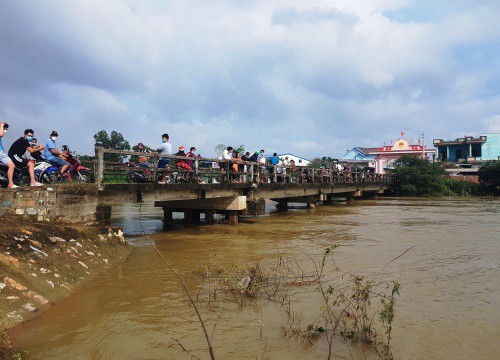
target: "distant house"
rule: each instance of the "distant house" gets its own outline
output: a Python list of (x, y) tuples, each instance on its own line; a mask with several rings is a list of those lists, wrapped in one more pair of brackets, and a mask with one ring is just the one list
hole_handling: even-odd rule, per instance
[(370, 154), (375, 151), (379, 148), (355, 147), (354, 147), (345, 154), (340, 160), (344, 163), (360, 165), (371, 167), (374, 167), (375, 163), (375, 159), (376, 155)]
[(437, 150), (437, 156), (436, 160), (450, 162), (482, 162), (492, 160), (500, 160), (500, 133), (490, 133), (488, 134), (484, 134), (477, 138), (471, 136), (467, 136), (453, 140), (434, 139), (433, 142), (434, 146)]
[(289, 153), (285, 153), (283, 154), (278, 154), (278, 156), (280, 159), (284, 159), (287, 157), (288, 157), (288, 161), (290, 161), (294, 160), (296, 166), (308, 166), (311, 162), (311, 161), (302, 157), (297, 156)]

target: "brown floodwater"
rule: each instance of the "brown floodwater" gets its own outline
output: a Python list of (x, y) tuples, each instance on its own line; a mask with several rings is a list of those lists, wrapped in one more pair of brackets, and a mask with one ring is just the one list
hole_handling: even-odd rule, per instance
[[(335, 267), (327, 268), (326, 281), (333, 282), (343, 274), (377, 275), (377, 281), (397, 279), (401, 285), (401, 295), (397, 298), (392, 348), (395, 359), (500, 359), (500, 200), (491, 198), (440, 198), (436, 199), (385, 199), (357, 201), (353, 204), (341, 204), (308, 210), (299, 208), (246, 219), (236, 228), (221, 224), (212, 226), (188, 227), (177, 225), (173, 231), (162, 232), (161, 212), (151, 207), (142, 206), (142, 224), (159, 250), (182, 276), (193, 293), (207, 286), (206, 272), (223, 269), (227, 274), (260, 264), (273, 263), (279, 256), (290, 259), (305, 272), (311, 271), (312, 261), (321, 259), (324, 249), (333, 244), (345, 245), (334, 250)], [(113, 208), (119, 214), (114, 223), (124, 227), (134, 250), (126, 260), (39, 316), (15, 329), (16, 344), (28, 350), (32, 359), (174, 359), (209, 358), (204, 338), (196, 317), (173, 274), (143, 238), (138, 205)], [(288, 319), (279, 304), (263, 301), (245, 301), (243, 307), (221, 296), (216, 307), (208, 307), (203, 291), (198, 303), (212, 335), (216, 359), (326, 359), (327, 343), (322, 336), (311, 345), (296, 338), (282, 335)], [(296, 287), (292, 303), (295, 315), (304, 325), (314, 321), (322, 309), (322, 303), (315, 285)], [(377, 358), (369, 348), (338, 338), (334, 344), (334, 358)], [(408, 249), (407, 253), (392, 262), (390, 261)]]

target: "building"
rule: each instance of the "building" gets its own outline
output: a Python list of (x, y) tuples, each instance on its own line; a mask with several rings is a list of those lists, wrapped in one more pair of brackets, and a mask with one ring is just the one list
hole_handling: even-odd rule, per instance
[(416, 144), (410, 143), (405, 138), (400, 138), (389, 145), (385, 145), (370, 153), (371, 155), (375, 155), (375, 172), (381, 174), (385, 173), (388, 170), (393, 169), (392, 163), (405, 155), (413, 156), (429, 160), (430, 162), (434, 158), (436, 151), (435, 149), (429, 149), (424, 145), (420, 145), (420, 141)]
[(354, 164), (369, 167), (375, 167), (375, 159), (376, 155), (370, 153), (379, 149), (377, 148), (355, 147), (350, 150), (348, 150), (346, 154), (341, 158), (341, 163)]
[[(391, 140), (390, 145), (386, 145), (376, 148), (355, 147), (347, 152), (341, 159), (343, 163), (360, 165), (374, 168), (376, 173), (382, 174), (389, 170), (393, 169), (392, 163), (404, 155), (410, 155), (427, 159), (432, 160), (435, 154), (436, 150), (432, 149), (427, 149), (425, 145), (421, 145), (419, 140), (415, 145), (402, 137), (394, 142)], [(404, 137), (404, 132), (400, 134)]]
[(285, 159), (285, 157), (288, 157), (288, 160), (291, 161), (293, 160), (294, 161), (296, 166), (309, 166), (311, 162), (310, 160), (303, 158), (289, 153), (285, 153), (283, 154), (278, 154), (278, 157), (281, 159)]
[(436, 160), (446, 162), (466, 163), (483, 162), (491, 160), (500, 160), (500, 133), (491, 133), (487, 134), (484, 134), (477, 138), (471, 136), (467, 136), (453, 140), (434, 139), (433, 142), (434, 146), (437, 150), (437, 155)]

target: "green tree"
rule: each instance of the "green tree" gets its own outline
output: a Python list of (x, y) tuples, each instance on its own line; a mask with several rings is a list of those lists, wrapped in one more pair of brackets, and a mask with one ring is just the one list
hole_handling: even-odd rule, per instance
[(492, 161), (488, 162), (479, 169), (478, 172), (479, 181), (485, 186), (487, 192), (490, 193), (500, 194), (500, 160)]
[(394, 189), (397, 194), (409, 196), (428, 196), (451, 195), (451, 190), (446, 186), (444, 178), (445, 172), (444, 168), (440, 165), (436, 163), (430, 163), (429, 161), (409, 155), (405, 155), (394, 162), (396, 178), (396, 181)]
[[(128, 141), (124, 138), (122, 134), (115, 131), (111, 131), (110, 135), (103, 129), (94, 135), (95, 146), (103, 147), (107, 149), (124, 150), (130, 150), (130, 145)], [(105, 161), (116, 162), (122, 162), (127, 156), (116, 154), (105, 154)]]
[[(214, 149), (215, 153), (218, 158), (227, 147), (225, 144), (218, 144)], [(243, 143), (242, 145), (238, 145), (240, 146), (234, 149), (240, 153), (244, 153), (245, 151), (245, 146)]]
[(215, 154), (216, 152), (216, 157), (219, 157), (226, 148), (226, 145), (224, 144), (219, 144), (214, 148)]

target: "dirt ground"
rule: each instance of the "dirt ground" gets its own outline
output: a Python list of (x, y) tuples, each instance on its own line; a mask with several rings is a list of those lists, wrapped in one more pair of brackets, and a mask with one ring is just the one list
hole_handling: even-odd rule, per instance
[(127, 257), (131, 250), (125, 241), (122, 229), (107, 227), (69, 227), (50, 224), (25, 224), (10, 220), (2, 219), (0, 223), (0, 331), (7, 329), (34, 316), (68, 295), (84, 283)]

